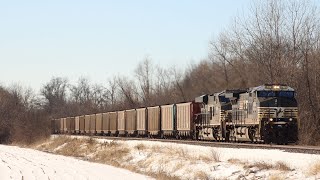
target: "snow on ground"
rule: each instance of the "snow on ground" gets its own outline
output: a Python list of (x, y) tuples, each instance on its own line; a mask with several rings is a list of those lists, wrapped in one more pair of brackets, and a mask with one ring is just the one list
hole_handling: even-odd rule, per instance
[[(309, 173), (313, 166), (320, 163), (320, 155), (315, 154), (292, 153), (281, 150), (257, 149), (231, 148), (211, 147), (207, 147), (192, 145), (146, 141), (128, 141), (122, 142), (133, 148), (139, 144), (143, 144), (157, 152), (158, 151), (163, 152), (169, 149), (168, 156), (162, 156), (158, 154), (157, 162), (166, 162), (164, 167), (166, 172), (176, 168), (177, 164), (182, 163), (180, 170), (173, 172), (174, 174), (187, 179), (191, 177), (193, 172), (195, 177), (199, 172), (205, 174), (208, 178), (235, 179), (243, 177), (245, 180), (245, 177), (254, 179), (274, 177), (288, 179), (313, 179), (320, 178), (319, 174), (313, 175)], [(132, 155), (134, 160), (138, 161), (150, 155), (147, 151), (142, 153), (135, 153)], [(291, 170), (286, 170), (282, 167), (277, 166), (286, 165)], [(275, 167), (264, 167), (272, 164)], [(156, 168), (160, 165), (152, 164)], [(211, 158), (209, 161), (204, 157)], [(181, 149), (178, 153), (174, 151)], [(176, 154), (171, 157), (170, 154)], [(180, 157), (188, 157), (184, 159)]]
[(21, 148), (14, 146), (10, 146), (0, 145), (0, 180), (15, 179), (24, 179), (28, 180), (37, 179), (69, 179), (75, 179), (79, 180), (84, 179), (95, 179), (93, 180), (102, 179), (147, 179), (149, 177), (111, 166), (79, 160), (74, 158), (51, 154), (31, 149)]
[[(38, 149), (49, 151), (54, 153), (65, 154), (95, 161), (114, 165), (150, 175), (158, 179), (159, 175), (181, 179), (320, 179), (320, 155), (315, 154), (292, 153), (281, 150), (257, 149), (230, 148), (212, 147), (206, 147), (195, 145), (191, 145), (172, 143), (168, 143), (153, 141), (149, 141), (127, 140), (129, 141), (116, 140), (96, 139), (93, 143), (91, 138), (81, 137), (74, 136), (70, 138), (54, 136), (50, 141), (38, 146)], [(71, 154), (68, 150), (77, 147)]]
[(290, 165), (291, 168), (301, 169), (305, 171), (314, 163), (320, 162), (320, 154), (310, 154), (296, 153), (286, 152), (282, 150), (260, 149), (233, 148), (211, 147), (206, 147), (195, 145), (191, 145), (172, 143), (168, 143), (153, 141), (143, 141), (129, 140), (131, 141), (121, 142), (128, 145), (133, 148), (139, 144), (144, 144), (150, 147), (155, 146), (164, 149), (181, 149), (184, 153), (191, 154), (194, 156), (198, 156), (203, 155), (210, 156), (213, 152), (216, 153), (220, 161), (227, 161), (230, 159), (236, 159), (244, 161), (255, 162), (263, 161), (270, 163), (275, 163), (280, 161)]

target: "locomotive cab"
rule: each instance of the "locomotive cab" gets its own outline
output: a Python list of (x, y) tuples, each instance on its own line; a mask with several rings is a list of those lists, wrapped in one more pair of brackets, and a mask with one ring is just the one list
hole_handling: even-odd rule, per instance
[(269, 143), (273, 142), (282, 144), (280, 143), (296, 142), (298, 139), (298, 125), (299, 127), (298, 115), (297, 102), (294, 95), (295, 93), (293, 89), (285, 85), (265, 85), (262, 87), (257, 88), (253, 93), (256, 99), (257, 107), (257, 117), (259, 121), (260, 127), (260, 133), (261, 139), (263, 139), (265, 143)]
[(277, 143), (279, 144), (297, 141), (299, 121), (298, 120), (298, 115), (297, 102), (294, 96), (294, 89), (285, 85), (265, 85), (255, 87), (248, 90), (248, 92), (240, 94), (240, 96), (236, 104), (232, 105), (232, 116), (233, 126), (229, 130), (234, 139), (241, 141), (263, 141), (266, 143)]
[(217, 93), (210, 95), (206, 95), (196, 98), (196, 102), (202, 103), (201, 113), (197, 117), (196, 124), (200, 139), (211, 140), (215, 140), (219, 141), (221, 140), (225, 141), (229, 141), (229, 136), (230, 132), (228, 127), (232, 124), (232, 109), (233, 105), (238, 99), (240, 94), (248, 90), (237, 90), (227, 90)]

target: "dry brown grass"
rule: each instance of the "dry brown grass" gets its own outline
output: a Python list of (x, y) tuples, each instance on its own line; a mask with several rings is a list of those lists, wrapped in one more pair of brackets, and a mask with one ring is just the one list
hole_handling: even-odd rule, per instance
[(232, 159), (228, 159), (228, 162), (232, 164), (240, 164), (244, 163), (240, 160), (235, 158), (230, 158)]
[(160, 171), (156, 172), (150, 172), (145, 174), (147, 175), (154, 178), (158, 180), (179, 180), (180, 178), (176, 176), (173, 176), (169, 175), (163, 171)]
[(137, 167), (138, 166), (132, 165), (121, 165), (120, 167), (128, 170), (132, 172), (136, 172), (137, 173), (142, 174), (144, 173), (140, 171)]
[(41, 149), (39, 148), (46, 146), (44, 145), (50, 143), (50, 139), (48, 138), (43, 138), (41, 139), (40, 139), (32, 143), (27, 145), (23, 144), (18, 144), (12, 143), (12, 145), (16, 145), (17, 146), (29, 148), (36, 149)]
[(316, 175), (320, 174), (320, 162), (318, 162), (313, 165), (311, 167), (309, 171), (309, 174), (312, 175)]
[(244, 167), (245, 169), (256, 168), (260, 171), (260, 170), (264, 170), (273, 169), (281, 171), (290, 171), (294, 170), (290, 168), (285, 162), (279, 161), (275, 164), (271, 164), (264, 162), (260, 162), (250, 163), (239, 160), (239, 159), (232, 158), (227, 161), (232, 164), (237, 164), (244, 165)]
[(147, 175), (148, 176), (149, 176), (158, 180), (180, 180), (180, 178), (177, 178), (179, 177), (169, 175), (160, 168), (160, 170), (156, 172), (146, 172), (139, 170), (140, 169), (136, 166), (132, 165), (123, 165), (118, 167), (124, 168), (133, 172), (134, 172)]
[(204, 162), (208, 163), (212, 162), (212, 158), (208, 157), (210, 156), (201, 155), (196, 158), (195, 159), (200, 161), (204, 161)]
[(163, 147), (162, 149), (161, 147), (157, 145), (153, 145), (150, 147), (150, 151), (160, 153), (163, 151)]
[(283, 175), (279, 174), (273, 174), (269, 176), (268, 179), (269, 180), (285, 180), (286, 179)]
[(244, 166), (245, 169), (256, 168), (260, 171), (263, 170), (268, 170), (273, 168), (273, 165), (270, 164), (265, 162), (254, 162), (256, 163), (249, 164)]
[[(158, 163), (162, 163), (163, 167), (156, 172), (144, 172), (139, 169), (150, 166), (154, 159), (150, 156), (145, 160), (138, 162), (140, 163), (133, 164), (127, 163), (132, 157), (127, 155), (131, 154), (130, 153), (130, 149), (124, 145), (115, 141), (100, 143), (96, 142), (93, 138), (83, 138), (85, 139), (70, 138), (65, 136), (61, 136), (47, 142), (43, 142), (39, 149), (47, 151), (48, 150), (55, 153), (68, 156), (76, 156), (81, 157), (85, 156), (90, 155), (89, 161), (102, 163), (112, 165), (118, 167), (127, 169), (134, 172), (144, 174), (159, 180), (175, 180), (180, 178), (168, 175), (164, 170), (165, 164), (169, 163), (170, 159), (163, 159)], [(147, 149), (144, 144), (139, 144), (134, 147), (140, 151)], [(168, 148), (156, 148), (162, 152), (168, 151)], [(185, 152), (179, 152), (183, 154)]]
[(177, 162), (175, 166), (172, 170), (172, 172), (175, 172), (181, 169), (184, 165), (185, 164), (181, 161)]
[[(273, 169), (283, 171), (292, 171), (292, 170), (286, 163), (279, 161), (275, 164), (274, 165), (269, 163), (263, 162), (264, 161), (260, 162), (257, 162), (249, 164), (244, 164), (244, 167), (245, 169), (256, 168), (259, 170), (257, 171), (266, 170)], [(240, 163), (242, 163), (241, 160)]]
[(134, 147), (139, 151), (147, 149), (146, 148), (146, 146), (144, 144), (140, 143), (141, 144), (138, 144)]
[(274, 168), (281, 171), (291, 171), (292, 170), (286, 163), (279, 161), (275, 164)]
[(56, 148), (70, 141), (72, 139), (66, 136), (60, 136), (53, 139), (55, 140), (51, 140), (50, 139), (48, 143), (41, 144), (41, 145), (37, 147), (37, 149), (45, 151), (52, 151)]
[(90, 139), (72, 139), (64, 145), (61, 149), (57, 150), (57, 154), (58, 153), (62, 155), (68, 156), (83, 157), (93, 152), (94, 152), (97, 143), (93, 141), (90, 141)]
[[(42, 143), (41, 150), (49, 150), (52, 152), (67, 156), (86, 157), (89, 161), (102, 163), (112, 165), (118, 167), (127, 169), (131, 171), (144, 174), (160, 180), (168, 179), (171, 180), (179, 179), (179, 177), (170, 175), (185, 167), (184, 160), (194, 161), (195, 160), (201, 160), (205, 162), (216, 162), (220, 160), (219, 154), (214, 151), (208, 154), (195, 157), (192, 152), (189, 152), (188, 150), (171, 147), (154, 146), (148, 147), (144, 144), (140, 143), (133, 147), (135, 149), (146, 154), (146, 157), (142, 160), (136, 163), (130, 163), (133, 156), (130, 155), (131, 150), (125, 144), (115, 141), (99, 143), (92, 138), (80, 138), (80, 139), (61, 136), (47, 142)], [(175, 159), (179, 159), (175, 167), (169, 170), (167, 168), (168, 165), (174, 163), (170, 160)], [(198, 172), (199, 177), (196, 179), (210, 179), (204, 172)], [(156, 171), (149, 169), (156, 162), (158, 167)], [(159, 154), (164, 154), (166, 158), (159, 159)]]
[(203, 171), (199, 171), (195, 173), (195, 176), (197, 180), (209, 180), (210, 178), (210, 176), (206, 173)]
[(110, 165), (118, 166), (118, 167), (122, 164), (120, 163), (130, 152), (130, 150), (126, 147), (116, 142), (112, 141), (112, 142), (106, 144), (106, 147), (102, 150), (97, 153), (94, 158), (95, 158), (95, 160), (101, 163), (112, 164)]
[(210, 154), (208, 155), (200, 155), (195, 159), (198, 160), (203, 161), (207, 163), (216, 162), (220, 162), (220, 157), (219, 153), (215, 152), (217, 151), (211, 150)]

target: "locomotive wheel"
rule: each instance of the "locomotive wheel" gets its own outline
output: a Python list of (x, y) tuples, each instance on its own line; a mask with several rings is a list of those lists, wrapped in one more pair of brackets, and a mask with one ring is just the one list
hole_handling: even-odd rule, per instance
[(192, 139), (194, 140), (198, 140), (197, 133), (198, 132), (194, 132), (192, 135)]
[(230, 142), (230, 131), (228, 129), (226, 132), (225, 142)]
[(256, 133), (254, 129), (250, 129), (249, 132), (249, 137), (251, 141), (251, 143), (254, 143), (255, 135)]
[(176, 137), (177, 141), (178, 140), (182, 138), (180, 136), (177, 132)]
[(267, 135), (268, 136), (265, 135), (264, 139), (264, 143), (267, 144), (271, 144), (271, 138)]

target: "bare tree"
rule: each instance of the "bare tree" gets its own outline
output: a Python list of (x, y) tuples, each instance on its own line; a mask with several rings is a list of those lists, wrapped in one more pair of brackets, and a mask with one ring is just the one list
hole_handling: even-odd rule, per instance
[(99, 84), (94, 84), (92, 88), (92, 99), (93, 103), (97, 110), (98, 109), (100, 110), (98, 111), (103, 111), (107, 105), (108, 104), (107, 99), (107, 91), (105, 87)]
[(140, 96), (142, 99), (144, 106), (147, 106), (151, 104), (151, 97), (153, 86), (152, 88), (153, 78), (153, 74), (154, 68), (152, 64), (151, 59), (147, 57), (141, 62), (140, 62), (135, 70), (135, 74), (137, 78), (138, 82), (139, 91)]
[(186, 102), (187, 100), (185, 93), (185, 90), (182, 83), (183, 81), (183, 73), (176, 68), (174, 67), (171, 68), (171, 73), (172, 73), (174, 80), (173, 78), (173, 82), (176, 88), (177, 92), (179, 92), (179, 95), (177, 95), (176, 99), (180, 99), (177, 101), (181, 101)]
[(128, 79), (127, 77), (118, 77), (117, 79), (117, 83), (119, 88), (124, 102), (122, 108), (136, 108), (138, 105), (137, 90), (133, 81)]
[(83, 77), (82, 77), (78, 79), (77, 85), (71, 86), (70, 91), (71, 89), (71, 95), (74, 101), (80, 104), (85, 104), (89, 102), (90, 100), (91, 89), (90, 88), (90, 83), (88, 79)]
[(41, 90), (41, 94), (43, 95), (47, 102), (46, 106), (49, 113), (55, 115), (60, 115), (59, 112), (65, 106), (66, 102), (66, 93), (68, 84), (68, 80), (65, 78), (58, 77), (54, 77), (46, 84), (44, 86)]
[(115, 110), (115, 108), (117, 101), (117, 93), (118, 87), (117, 78), (114, 76), (113, 78), (108, 80), (107, 94), (107, 98), (110, 102), (111, 108), (110, 106), (110, 110)]

